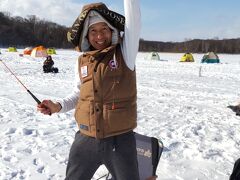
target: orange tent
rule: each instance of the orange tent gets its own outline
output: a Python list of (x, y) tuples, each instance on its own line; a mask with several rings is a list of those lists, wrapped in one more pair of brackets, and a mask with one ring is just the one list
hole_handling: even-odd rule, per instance
[(39, 47), (36, 47), (32, 50), (31, 55), (33, 57), (47, 57), (48, 56), (47, 51), (47, 49), (42, 46), (37, 46)]
[(32, 49), (31, 47), (26, 47), (23, 52), (24, 55), (31, 55)]

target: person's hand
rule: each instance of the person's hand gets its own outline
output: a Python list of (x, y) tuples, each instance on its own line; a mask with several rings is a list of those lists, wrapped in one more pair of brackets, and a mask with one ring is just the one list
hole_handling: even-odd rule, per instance
[(38, 111), (46, 115), (50, 115), (52, 114), (60, 111), (62, 107), (61, 107), (60, 103), (56, 102), (56, 103), (50, 100), (44, 100), (39, 104), (37, 106), (37, 111)]
[(147, 180), (157, 180), (157, 176), (151, 176), (146, 179)]

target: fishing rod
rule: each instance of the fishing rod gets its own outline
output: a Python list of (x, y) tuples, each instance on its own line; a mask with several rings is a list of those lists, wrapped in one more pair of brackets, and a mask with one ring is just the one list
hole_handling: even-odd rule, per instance
[(0, 61), (8, 70), (17, 80), (24, 88), (32, 97), (37, 103), (38, 104), (42, 103), (41, 102), (36, 96), (32, 94), (32, 92), (28, 89), (27, 88), (19, 79), (11, 70), (0, 58)]

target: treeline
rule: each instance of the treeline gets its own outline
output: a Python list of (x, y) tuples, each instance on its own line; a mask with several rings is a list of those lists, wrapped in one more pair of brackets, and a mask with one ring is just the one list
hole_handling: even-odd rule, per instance
[(20, 47), (33, 46), (43, 45), (47, 47), (64, 48), (69, 48), (73, 46), (66, 40), (67, 27), (59, 25), (55, 23), (44, 20), (41, 20), (34, 15), (30, 15), (26, 18), (18, 17), (12, 17), (7, 13), (0, 12), (0, 47), (5, 47), (14, 46), (20, 48)]
[[(27, 46), (32, 46), (43, 45), (47, 47), (64, 48), (73, 48), (72, 44), (68, 42), (66, 35), (69, 28), (49, 21), (39, 19), (34, 15), (30, 15), (24, 18), (17, 16), (12, 18), (9, 13), (0, 12), (0, 47), (5, 47), (14, 46), (18, 48), (23, 48)], [(232, 53), (230, 54), (240, 53), (240, 38), (236, 39), (226, 39), (220, 40), (217, 38), (213, 39), (205, 40), (197, 39), (191, 40), (187, 40), (184, 42), (169, 42), (149, 41), (141, 39), (139, 46), (139, 51), (147, 52), (151, 51), (164, 52), (181, 52), (204, 53), (209, 51), (213, 51), (219, 53)]]
[(213, 39), (204, 40), (198, 39), (190, 40), (183, 42), (164, 42), (150, 41), (140, 40), (140, 45), (139, 49), (142, 51), (146, 52), (150, 51), (167, 52), (182, 52), (201, 53), (205, 53), (211, 51), (218, 53), (228, 53), (235, 54), (240, 53), (240, 38), (236, 38), (238, 39), (225, 39), (221, 40)]

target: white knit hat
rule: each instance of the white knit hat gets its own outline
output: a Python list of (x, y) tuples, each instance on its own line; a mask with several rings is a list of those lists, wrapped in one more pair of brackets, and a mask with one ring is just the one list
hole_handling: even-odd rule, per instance
[(89, 22), (88, 27), (88, 28), (93, 25), (101, 22), (107, 23), (106, 22), (104, 19), (97, 15), (93, 15), (95, 16), (91, 16), (90, 15), (89, 20), (88, 24)]

